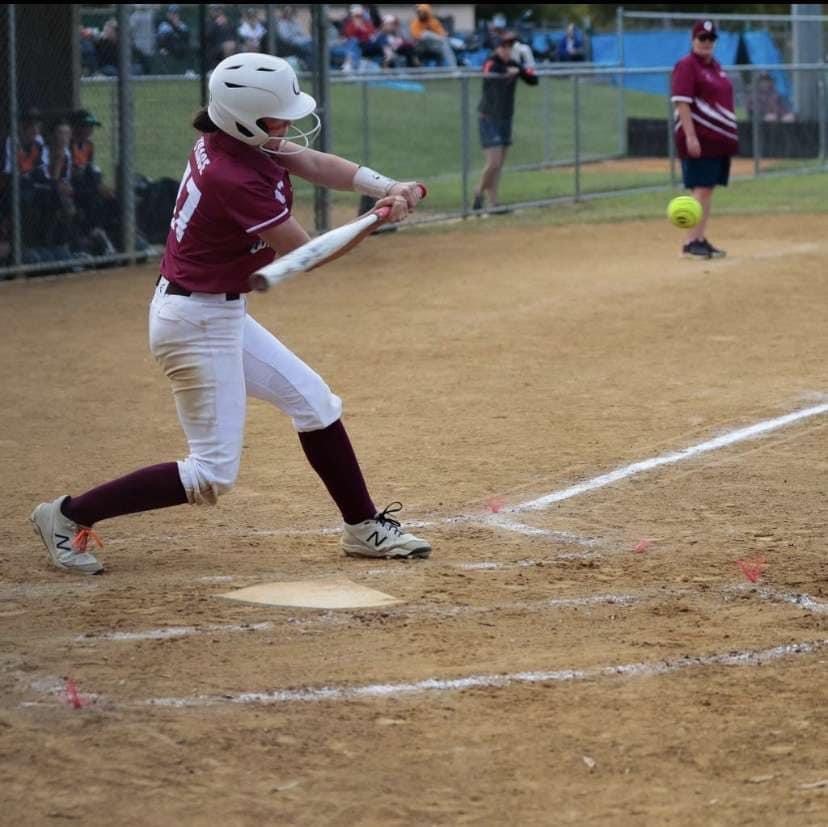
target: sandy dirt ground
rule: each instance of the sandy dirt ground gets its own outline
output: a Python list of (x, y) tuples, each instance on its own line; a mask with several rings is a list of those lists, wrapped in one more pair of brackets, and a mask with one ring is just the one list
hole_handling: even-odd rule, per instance
[[(443, 825), (487, 824), (819, 825), (828, 823), (828, 753), (826, 746), (828, 407), (828, 250), (824, 215), (718, 220), (714, 237), (729, 258), (703, 263), (679, 259), (680, 235), (664, 222), (562, 227), (520, 226), (494, 217), (376, 237), (334, 265), (250, 300), (250, 312), (318, 370), (345, 400), (345, 419), (378, 506), (399, 499), (435, 547), (431, 559), (414, 563), (358, 561), (340, 556), (336, 511), (307, 465), (287, 418), (256, 401), (250, 405), (244, 462), (237, 487), (215, 509), (178, 508), (101, 523), (105, 575), (83, 579), (52, 570), (27, 518), (36, 503), (187, 452), (166, 382), (146, 349), (146, 308), (156, 276), (152, 266), (0, 285), (3, 407), (0, 520), (0, 797), (6, 824), (163, 825)], [(340, 611), (272, 608), (229, 602), (217, 596), (233, 587), (340, 575), (400, 598), (395, 606)]]

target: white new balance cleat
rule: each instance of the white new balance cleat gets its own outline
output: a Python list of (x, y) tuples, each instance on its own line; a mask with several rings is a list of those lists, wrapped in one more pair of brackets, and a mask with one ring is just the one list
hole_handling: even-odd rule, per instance
[(355, 525), (345, 524), (343, 529), (342, 546), (346, 555), (355, 557), (378, 558), (392, 558), (411, 559), (428, 557), (432, 549), (429, 543), (409, 533), (403, 532), (398, 521), (388, 515), (401, 510), (403, 504), (396, 502), (388, 506), (374, 518)]
[(94, 575), (103, 570), (103, 566), (94, 555), (86, 551), (87, 545), (90, 538), (101, 548), (102, 544), (97, 534), (89, 528), (79, 526), (61, 513), (60, 506), (68, 495), (64, 495), (49, 503), (43, 503), (37, 506), (30, 517), (35, 533), (40, 536), (54, 565), (62, 570), (85, 574)]

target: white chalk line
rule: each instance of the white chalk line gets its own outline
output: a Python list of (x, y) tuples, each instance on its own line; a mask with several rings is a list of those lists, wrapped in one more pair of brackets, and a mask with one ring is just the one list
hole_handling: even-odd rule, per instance
[(541, 510), (553, 504), (609, 485), (661, 466), (678, 463), (712, 451), (731, 446), (743, 441), (756, 438), (808, 418), (828, 413), (828, 403), (814, 406), (726, 433), (713, 439), (655, 457), (633, 463), (567, 488), (512, 506), (504, 506), (503, 511), (514, 513)]
[(91, 643), (98, 641), (126, 641), (159, 640), (187, 637), (207, 634), (263, 631), (272, 629), (274, 625), (271, 621), (247, 624), (212, 624), (201, 627), (188, 626), (184, 627), (167, 627), (130, 632), (115, 631), (111, 632), (90, 633), (74, 637), (74, 642)]
[[(354, 619), (354, 615), (367, 611), (374, 615), (385, 617), (403, 617), (416, 616), (452, 617), (470, 614), (483, 614), (504, 611), (520, 611), (532, 613), (571, 607), (586, 607), (602, 605), (626, 607), (653, 597), (648, 594), (600, 594), (576, 597), (546, 598), (533, 601), (518, 601), (477, 606), (465, 605), (414, 604), (403, 606), (385, 606), (380, 609), (373, 608), (332, 611), (306, 608), (307, 616), (290, 616), (285, 622), (291, 625), (305, 626), (318, 625), (346, 625)], [(214, 624), (198, 627), (194, 626), (164, 627), (127, 632), (121, 631), (107, 631), (80, 635), (73, 638), (73, 642), (94, 644), (101, 641), (124, 642), (175, 639), (211, 634), (272, 631), (276, 625), (270, 621), (246, 624)], [(269, 607), (296, 612), (296, 607)]]
[(186, 707), (212, 706), (223, 704), (265, 704), (351, 700), (396, 697), (432, 692), (458, 691), (479, 688), (504, 688), (517, 685), (580, 681), (608, 677), (649, 677), (663, 675), (686, 669), (715, 666), (757, 666), (794, 655), (808, 654), (821, 650), (828, 644), (828, 639), (782, 645), (762, 650), (748, 650), (666, 660), (630, 663), (577, 669), (473, 675), (459, 678), (430, 678), (414, 682), (314, 687), (294, 690), (288, 689), (216, 695), (206, 695), (149, 699), (138, 703), (143, 706)]
[[(558, 542), (589, 546), (600, 544), (600, 540), (568, 533), (533, 527), (510, 519), (505, 515), (542, 510), (554, 504), (607, 486), (662, 466), (679, 463), (710, 452), (763, 436), (803, 420), (828, 413), (828, 403), (822, 403), (725, 433), (715, 438), (678, 450), (632, 463), (582, 482), (512, 506), (504, 505), (497, 514), (461, 515), (426, 521), (406, 521), (406, 528), (440, 528), (467, 525), (507, 530), (528, 536), (542, 537)], [(305, 536), (334, 535), (341, 533), (341, 528), (331, 527), (312, 529), (243, 529), (214, 527), (213, 531), (239, 536), (254, 537)], [(128, 541), (115, 539), (113, 545), (124, 544)], [(129, 542), (134, 543), (137, 538), (131, 535)], [(142, 539), (158, 539), (151, 536)]]
[(773, 602), (782, 602), (798, 606), (810, 612), (817, 614), (828, 614), (828, 602), (820, 601), (807, 594), (785, 592), (769, 587), (752, 584), (743, 584), (730, 588), (726, 591), (755, 594), (761, 598)]

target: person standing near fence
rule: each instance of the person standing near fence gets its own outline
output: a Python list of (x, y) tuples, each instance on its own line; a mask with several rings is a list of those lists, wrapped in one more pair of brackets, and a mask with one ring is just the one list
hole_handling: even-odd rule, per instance
[(675, 65), (672, 76), (671, 98), (675, 105), (675, 136), (678, 155), (681, 159), (684, 185), (701, 204), (703, 211), (701, 221), (688, 231), (682, 251), (683, 256), (705, 259), (725, 257), (725, 251), (717, 248), (706, 239), (706, 232), (715, 187), (728, 185), (732, 157), (738, 150), (738, 131), (734, 108), (733, 85), (713, 55), (717, 32), (712, 20), (701, 20), (693, 26), (691, 52)]
[(500, 176), (508, 149), (512, 142), (512, 123), (514, 111), (516, 86), (518, 78), (530, 85), (537, 85), (539, 80), (532, 67), (522, 66), (514, 59), (513, 48), (517, 38), (512, 32), (505, 32), (499, 37), (493, 52), (485, 62), (483, 68), (482, 96), (478, 106), (480, 142), (486, 157), (486, 163), (479, 183), (474, 193), (473, 210), (482, 210), (487, 197), (489, 206), (495, 209), (498, 205), (498, 192)]
[[(91, 526), (111, 517), (185, 504), (212, 505), (233, 487), (241, 460), (248, 395), (268, 402), (290, 416), (309, 463), (322, 481), (344, 519), (342, 547), (349, 556), (381, 558), (423, 558), (431, 552), (430, 543), (401, 530), (395, 502), (381, 511), (376, 510), (341, 418), (342, 404), (321, 377), (246, 313), (250, 276), (261, 267), (308, 242), (310, 236), (292, 215), (293, 195), (290, 174), (320, 186), (370, 195), (391, 210), (390, 220), (402, 220), (421, 198), (417, 182), (399, 182), (334, 155), (308, 148), (319, 127), (315, 99), (300, 91), (295, 71), (281, 58), (251, 52), (225, 58), (211, 74), (209, 106), (198, 113), (192, 125), (202, 134), (192, 149), (179, 192), (149, 314), (150, 349), (171, 383), (179, 420), (190, 446), (186, 459), (146, 467), (75, 496), (64, 495), (36, 507), (30, 518), (57, 568), (95, 575), (103, 566), (86, 547), (97, 538)], [(299, 128), (309, 116), (317, 120), (314, 128)], [(145, 541), (135, 541), (138, 554)]]

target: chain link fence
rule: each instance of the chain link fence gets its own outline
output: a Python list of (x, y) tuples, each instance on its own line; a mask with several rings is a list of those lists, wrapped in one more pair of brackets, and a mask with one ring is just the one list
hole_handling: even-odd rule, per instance
[[(271, 6), (30, 6), (8, 3), (0, 12), (5, 82), (0, 81), (3, 171), (0, 181), (0, 277), (83, 270), (157, 256), (164, 243), (181, 175), (195, 136), (190, 120), (205, 98), (207, 72), (229, 50), (240, 47), (238, 28), (245, 19), (259, 37), (260, 49), (282, 54), (298, 68), (303, 88), (312, 89), (312, 54), (277, 37), (276, 10)], [(500, 209), (678, 186), (681, 181), (674, 146), (669, 86), (672, 64), (689, 50), (689, 31), (684, 18), (672, 22), (677, 44), (659, 66), (633, 66), (632, 35), (666, 31), (664, 19), (624, 18), (614, 44), (592, 37), (594, 64), (537, 63), (537, 86), (518, 84), (513, 134), (500, 181)], [(385, 69), (366, 62), (352, 73), (332, 70), (327, 115), (332, 151), (397, 178), (424, 180), (430, 192), (415, 220), (428, 221), (475, 214), (474, 196), (487, 160), (479, 141), (478, 107), (483, 87), (480, 67)], [(722, 36), (716, 48), (735, 85), (741, 147), (733, 177), (826, 169), (828, 68), (822, 60), (807, 65), (783, 61), (796, 31), (792, 24), (779, 35), (778, 60), (738, 62), (747, 35), (758, 30), (759, 21), (744, 21), (729, 43)], [(349, 219), (361, 208), (359, 195), (335, 192), (327, 219), (331, 226)], [(313, 189), (297, 181), (296, 213), (300, 221), (313, 226)], [(767, 78), (784, 78), (790, 93), (777, 112), (779, 86), (768, 87)], [(55, 46), (56, 62), (42, 66), (43, 43)], [(341, 40), (331, 33), (331, 63), (336, 67)], [(717, 20), (723, 33), (737, 21)], [(777, 43), (778, 22), (768, 35)]]

